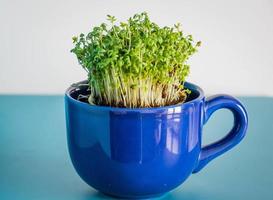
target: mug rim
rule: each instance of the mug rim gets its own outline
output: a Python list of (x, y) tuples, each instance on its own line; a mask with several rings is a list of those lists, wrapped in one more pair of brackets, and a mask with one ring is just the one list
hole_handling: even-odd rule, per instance
[(85, 83), (88, 81), (86, 80), (82, 81), (80, 81), (74, 84), (73, 84), (66, 90), (65, 94), (65, 98), (77, 105), (87, 109), (93, 110), (106, 111), (134, 112), (138, 112), (149, 111), (151, 112), (156, 111), (162, 111), (170, 108), (174, 108), (188, 105), (196, 102), (201, 100), (204, 96), (204, 92), (201, 87), (197, 85), (190, 82), (185, 82), (184, 84), (185, 88), (190, 90), (194, 90), (198, 92), (198, 96), (191, 100), (186, 102), (172, 105), (156, 107), (152, 107), (148, 108), (147, 107), (141, 108), (123, 108), (119, 107), (105, 106), (93, 105), (80, 101), (76, 99), (71, 96), (71, 93), (75, 91), (78, 87), (75, 86), (76, 84)]

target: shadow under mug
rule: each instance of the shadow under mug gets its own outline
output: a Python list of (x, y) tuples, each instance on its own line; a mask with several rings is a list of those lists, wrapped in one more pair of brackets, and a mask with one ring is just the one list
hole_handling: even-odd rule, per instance
[[(201, 88), (188, 82), (184, 86), (192, 91), (186, 102), (182, 104), (155, 108), (120, 108), (91, 105), (77, 100), (78, 94), (87, 94), (87, 87), (73, 85), (66, 91), (65, 98), (67, 137), (70, 156), (75, 169), (81, 178), (92, 187), (103, 193), (114, 196), (126, 198), (145, 198), (159, 196), (175, 188), (184, 182), (191, 173), (195, 173), (202, 169), (208, 162), (227, 151), (240, 142), (245, 135), (248, 123), (246, 110), (238, 100), (228, 95), (217, 95), (206, 99)], [(213, 112), (222, 108), (230, 109), (234, 117), (234, 126), (225, 137), (218, 141), (202, 148), (202, 128)]]

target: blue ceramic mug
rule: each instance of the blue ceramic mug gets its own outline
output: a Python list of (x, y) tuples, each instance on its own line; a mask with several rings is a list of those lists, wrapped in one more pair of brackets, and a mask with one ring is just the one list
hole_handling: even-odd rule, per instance
[[(206, 99), (201, 88), (191, 83), (185, 83), (185, 87), (192, 91), (186, 103), (164, 107), (150, 108), (140, 108), (132, 109), (90, 105), (90, 104), (77, 100), (78, 94), (87, 94), (87, 87), (72, 86), (66, 91), (65, 100), (67, 131), (67, 137), (70, 156), (73, 164), (80, 177), (91, 186), (101, 192), (109, 195), (126, 198), (146, 198), (161, 195), (175, 188), (184, 182), (190, 174), (195, 173), (202, 169), (208, 162), (227, 151), (240, 142), (245, 135), (248, 122), (246, 110), (238, 100), (228, 95), (217, 95)], [(213, 112), (224, 107), (232, 111), (234, 118), (234, 125), (230, 132), (223, 139), (202, 148), (202, 128)]]

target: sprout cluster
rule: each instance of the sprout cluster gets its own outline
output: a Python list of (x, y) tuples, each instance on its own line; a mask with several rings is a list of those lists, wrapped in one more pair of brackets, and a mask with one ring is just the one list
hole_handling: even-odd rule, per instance
[(147, 13), (143, 13), (134, 15), (125, 22), (120, 22), (117, 26), (115, 17), (107, 15), (110, 25), (103, 23), (100, 26), (94, 27), (92, 31), (86, 35), (80, 33), (79, 37), (73, 37), (73, 42), (76, 46), (71, 50), (77, 57), (79, 62), (88, 73), (88, 82), (91, 93), (88, 99), (89, 103), (97, 105), (104, 105), (118, 107), (127, 107), (131, 108), (142, 107), (152, 107), (163, 106), (181, 103), (185, 100), (189, 91), (184, 88), (184, 82), (189, 72), (189, 66), (186, 62), (191, 55), (195, 52), (197, 47), (200, 46), (200, 42), (194, 43), (191, 35), (184, 36), (179, 24), (174, 25), (174, 27), (160, 27), (149, 19)]

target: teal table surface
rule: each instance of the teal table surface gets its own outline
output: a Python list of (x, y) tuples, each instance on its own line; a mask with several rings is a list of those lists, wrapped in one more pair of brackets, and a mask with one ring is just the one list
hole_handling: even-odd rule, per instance
[[(65, 113), (63, 96), (11, 96), (1, 95), (0, 100), (0, 200), (72, 200), (111, 199), (97, 192), (82, 181), (73, 168), (68, 153), (66, 142)], [(239, 97), (249, 113), (249, 127), (245, 139), (235, 148), (213, 161), (199, 173), (191, 176), (185, 183), (162, 198), (168, 200), (172, 199), (189, 200), (220, 200), (241, 199), (249, 200), (254, 199), (273, 200), (273, 98), (261, 97)], [(212, 142), (224, 136), (233, 124), (232, 114), (226, 110), (220, 110), (215, 113), (204, 127), (203, 140), (204, 144)]]

